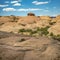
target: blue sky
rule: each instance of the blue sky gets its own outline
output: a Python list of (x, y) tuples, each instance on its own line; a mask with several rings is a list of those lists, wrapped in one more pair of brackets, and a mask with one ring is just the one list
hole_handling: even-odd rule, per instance
[(20, 16), (26, 16), (28, 14), (26, 13), (32, 12), (36, 14), (38, 16), (44, 15), (53, 16), (60, 15), (60, 0), (1, 0), (0, 3), (0, 15), (3, 16), (13, 15)]

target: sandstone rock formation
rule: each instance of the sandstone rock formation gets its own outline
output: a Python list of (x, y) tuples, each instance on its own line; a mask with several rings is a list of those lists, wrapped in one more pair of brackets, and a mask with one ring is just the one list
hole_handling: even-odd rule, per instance
[(5, 23), (9, 21), (10, 21), (10, 17), (8, 16), (9, 17), (5, 16), (1, 16), (3, 17), (0, 17), (0, 23)]
[(35, 23), (35, 22), (40, 20), (38, 17), (34, 16), (26, 16), (24, 17), (20, 19), (19, 19), (18, 23), (25, 24), (31, 24)]
[(51, 33), (51, 32), (55, 35), (60, 35), (60, 23), (56, 23), (56, 24), (52, 26), (48, 29), (49, 33)]
[[(50, 33), (53, 32), (56, 34), (60, 34), (60, 28), (59, 30), (60, 26), (59, 28), (60, 22), (60, 15), (59, 15), (55, 18), (53, 18), (53, 19), (48, 16), (38, 16), (40, 17), (36, 16), (30, 16), (31, 15), (23, 17), (19, 16), (14, 17), (16, 16), (4, 16), (0, 17), (0, 31), (12, 32), (17, 33), (18, 33), (19, 29), (23, 29), (21, 28), (28, 29), (34, 29), (38, 27), (40, 28), (43, 27), (50, 26), (49, 30), (48, 30)], [(13, 22), (13, 17), (18, 18), (16, 23), (15, 19)], [(33, 15), (33, 13), (31, 14)], [(29, 13), (28, 12), (28, 14), (29, 14)], [(53, 25), (50, 25), (51, 24)]]
[[(33, 37), (20, 35), (12, 35), (14, 36), (10, 36), (5, 38), (1, 38), (0, 41), (0, 60), (60, 60), (60, 42), (56, 40), (53, 40), (47, 37), (40, 37), (42, 36), (37, 37)], [(25, 40), (22, 40), (23, 39)]]
[(52, 19), (48, 16), (40, 16), (40, 19), (43, 20), (50, 20)]
[(54, 22), (60, 23), (60, 15), (57, 15), (59, 16), (55, 16), (57, 17), (52, 20)]
[(35, 16), (35, 14), (33, 13), (28, 13), (27, 16)]

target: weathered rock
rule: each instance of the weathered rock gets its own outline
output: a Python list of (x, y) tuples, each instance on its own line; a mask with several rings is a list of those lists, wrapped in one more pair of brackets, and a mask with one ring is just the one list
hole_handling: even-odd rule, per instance
[[(8, 37), (0, 39), (0, 60), (60, 60), (60, 44), (59, 46), (60, 42), (59, 41), (50, 39), (51, 38), (43, 37), (34, 37), (24, 36), (26, 37), (22, 36), (10, 36), (12, 37)], [(26, 41), (21, 41), (22, 38), (26, 39), (24, 40)]]
[(33, 13), (28, 13), (27, 16), (35, 16), (35, 14)]
[(52, 19), (48, 16), (40, 16), (40, 19), (43, 20), (50, 20)]
[(49, 33), (51, 33), (51, 32), (55, 35), (60, 35), (60, 23), (57, 23), (55, 24), (48, 29)]
[(38, 17), (34, 16), (26, 16), (24, 17), (20, 19), (19, 19), (18, 23), (23, 24), (31, 24), (35, 23), (35, 22), (40, 20)]

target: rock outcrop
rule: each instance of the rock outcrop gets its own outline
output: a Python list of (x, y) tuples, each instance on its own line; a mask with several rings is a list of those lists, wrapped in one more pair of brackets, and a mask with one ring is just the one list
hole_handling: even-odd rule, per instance
[(52, 19), (48, 16), (40, 16), (40, 19), (43, 20), (50, 20)]
[(48, 29), (49, 33), (51, 33), (51, 32), (55, 35), (60, 35), (60, 23), (56, 23), (56, 24), (52, 26)]
[[(45, 37), (40, 37), (42, 36), (36, 37), (25, 36), (21, 35), (23, 36), (19, 35), (21, 36), (15, 35), (12, 36), (4, 38), (1, 38), (0, 41), (0, 60), (60, 60), (60, 44), (59, 46), (60, 42), (59, 41), (50, 39), (51, 38)], [(10, 34), (11, 34), (11, 33), (10, 32)], [(24, 39), (24, 40), (23, 41), (23, 39)]]
[(26, 16), (24, 17), (20, 19), (19, 19), (18, 23), (25, 24), (31, 24), (35, 23), (35, 22), (40, 20), (38, 17), (34, 16)]
[(35, 16), (35, 14), (33, 13), (28, 13), (27, 16)]

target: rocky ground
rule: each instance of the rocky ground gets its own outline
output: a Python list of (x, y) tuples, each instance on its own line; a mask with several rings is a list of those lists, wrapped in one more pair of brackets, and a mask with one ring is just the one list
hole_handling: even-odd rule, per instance
[(60, 41), (54, 40), (45, 36), (34, 37), (30, 36), (16, 34), (4, 32), (0, 31), (0, 60), (60, 60)]
[[(21, 16), (0, 16), (0, 31), (5, 31), (5, 32), (13, 32), (13, 33), (18, 33), (19, 29), (23, 29), (24, 28), (24, 29), (35, 29), (36, 28), (39, 27), (39, 28), (46, 27), (46, 26), (50, 26), (50, 28), (48, 30), (50, 34), (52, 32), (54, 35), (60, 35), (60, 15), (57, 16), (56, 17), (50, 17), (50, 16), (36, 16), (33, 14), (30, 13), (31, 15), (28, 14), (27, 16), (23, 16), (21, 17)], [(31, 16), (32, 15), (32, 16)]]
[(13, 16), (0, 16), (0, 60), (60, 60), (60, 15), (56, 16), (57, 17), (42, 16), (35, 16), (35, 14), (31, 13), (30, 13), (26, 16), (25, 17), (15, 16), (11, 15)]

